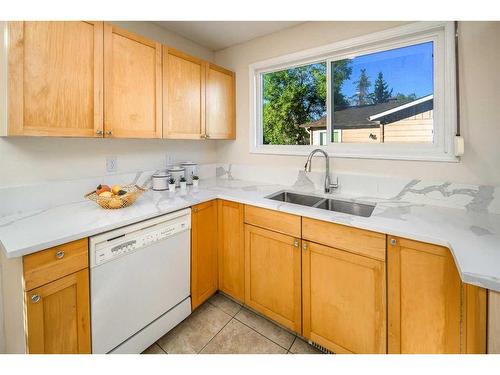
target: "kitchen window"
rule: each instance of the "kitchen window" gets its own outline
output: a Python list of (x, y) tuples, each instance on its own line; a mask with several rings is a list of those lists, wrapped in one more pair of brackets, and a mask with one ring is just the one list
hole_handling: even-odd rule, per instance
[(456, 161), (453, 148), (453, 141), (456, 125), (454, 27), (452, 22), (418, 22), (408, 25), (254, 64), (250, 66), (251, 100), (252, 109), (251, 118), (251, 152), (275, 154), (305, 155), (317, 147), (324, 148), (331, 156), (369, 158)]

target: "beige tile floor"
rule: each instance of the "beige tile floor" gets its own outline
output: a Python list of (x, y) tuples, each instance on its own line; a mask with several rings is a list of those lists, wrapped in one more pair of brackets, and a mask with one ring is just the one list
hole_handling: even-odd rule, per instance
[(193, 354), (197, 353), (210, 354), (263, 354), (267, 353), (274, 354), (314, 354), (320, 352), (299, 337), (235, 302), (222, 294), (216, 294), (194, 312), (189, 317), (147, 349), (142, 354)]

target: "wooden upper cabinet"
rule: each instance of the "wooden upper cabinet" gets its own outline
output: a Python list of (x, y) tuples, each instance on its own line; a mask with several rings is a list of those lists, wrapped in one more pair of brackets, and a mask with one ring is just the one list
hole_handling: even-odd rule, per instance
[(191, 253), (191, 301), (193, 310), (199, 306), (218, 290), (217, 241), (217, 200), (206, 202), (193, 206), (192, 211)]
[(386, 353), (386, 288), (385, 265), (383, 261), (363, 256), (346, 251), (309, 242), (303, 241), (302, 252), (303, 336), (336, 353), (354, 353), (363, 354)]
[(32, 354), (85, 354), (91, 352), (90, 331), (89, 286), (89, 273), (87, 268), (77, 272), (61, 278), (25, 293), (27, 317), (27, 340), (28, 352)]
[(64, 21), (59, 22), (9, 22), (8, 79), (8, 123), (6, 135), (17, 136), (38, 136), (101, 137), (103, 124), (102, 94), (103, 90), (103, 22), (95, 22)]
[(0, 136), (48, 136), (193, 139), (235, 139), (235, 74), (230, 71), (110, 24), (99, 22), (71, 21), (8, 21), (7, 82), (8, 111), (7, 124), (1, 123)]
[(419, 354), (430, 353), (460, 353), (461, 281), (450, 253), (446, 248), (398, 238), (390, 237), (388, 247), (388, 307), (389, 329), (388, 345), (389, 353)]
[(272, 319), (284, 326), (298, 333), (302, 333), (301, 302), (301, 262), (300, 239), (251, 225), (245, 224), (245, 303), (250, 307)]
[(213, 64), (207, 63), (207, 69), (206, 92), (206, 134), (208, 138), (215, 139), (235, 139), (236, 135), (235, 114), (235, 73)]
[(162, 134), (161, 97), (161, 69), (162, 63), (161, 44), (106, 23), (104, 29), (104, 84), (105, 88), (104, 105), (105, 109), (104, 134), (108, 137), (139, 138), (161, 138)]
[(223, 292), (242, 302), (244, 301), (244, 271), (245, 264), (244, 259), (244, 205), (239, 203), (223, 200), (218, 200), (218, 238), (219, 289)]
[(200, 59), (193, 57), (171, 48), (163, 46), (163, 137), (175, 139), (199, 139), (205, 137), (205, 98), (206, 66), (205, 62)]

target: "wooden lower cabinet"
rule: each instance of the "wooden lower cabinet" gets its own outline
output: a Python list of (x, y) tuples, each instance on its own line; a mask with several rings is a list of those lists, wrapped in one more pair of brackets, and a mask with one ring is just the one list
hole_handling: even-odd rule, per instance
[(298, 238), (245, 224), (245, 304), (282, 325), (301, 334), (301, 263), (300, 238)]
[(233, 298), (242, 302), (244, 301), (245, 286), (244, 270), (245, 266), (244, 217), (244, 204), (223, 200), (218, 200), (218, 272), (219, 290), (220, 290)]
[(66, 354), (91, 353), (90, 328), (89, 292), (89, 273), (87, 268), (66, 276), (25, 293), (27, 316), (27, 344), (29, 353), (42, 354)]
[(462, 283), (450, 251), (443, 247), (395, 237), (389, 237), (388, 243), (388, 353), (433, 353), (484, 353), (486, 349), (486, 293), (484, 289)]
[(487, 336), (488, 325), (487, 321), (488, 313), (488, 305), (487, 301), (488, 297), (486, 289), (468, 284), (462, 284), (462, 325), (461, 348), (461, 353), (472, 354), (483, 354), (487, 353)]
[(488, 336), (487, 351), (490, 354), (500, 354), (500, 292), (489, 290), (488, 293), (488, 331), (487, 338)]
[(191, 295), (192, 309), (194, 310), (218, 290), (217, 228), (217, 200), (213, 200), (192, 207), (192, 222), (191, 245)]
[(386, 353), (386, 289), (385, 262), (345, 251), (306, 241), (302, 243), (302, 282), (303, 304), (303, 336), (336, 353)]

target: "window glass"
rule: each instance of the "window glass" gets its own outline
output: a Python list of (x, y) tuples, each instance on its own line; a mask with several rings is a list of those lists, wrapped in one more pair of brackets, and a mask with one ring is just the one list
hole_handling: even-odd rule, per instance
[(262, 90), (262, 126), (263, 144), (270, 145), (315, 145), (326, 144), (326, 136), (321, 136), (320, 132), (315, 132), (315, 129), (320, 129), (326, 134), (326, 62), (322, 62), (261, 74)]
[[(433, 80), (433, 42), (418, 44), (331, 62), (331, 123), (331, 141), (335, 143), (432, 143), (434, 131), (433, 124), (433, 101), (434, 97)], [(321, 119), (316, 121), (325, 123), (323, 128), (309, 128), (312, 132), (326, 129), (326, 122)]]

